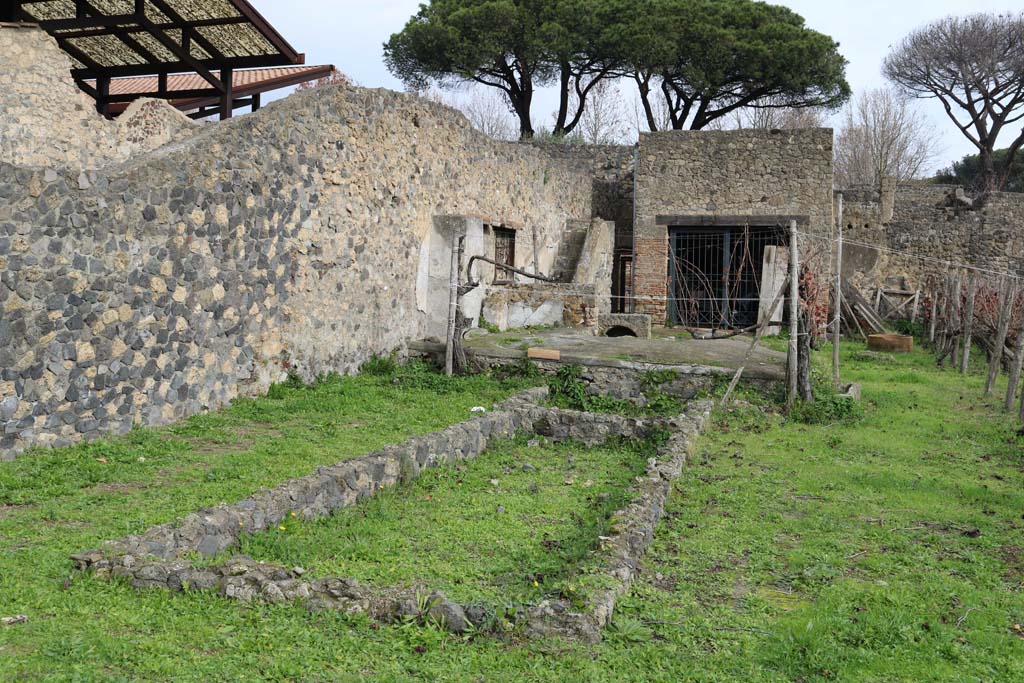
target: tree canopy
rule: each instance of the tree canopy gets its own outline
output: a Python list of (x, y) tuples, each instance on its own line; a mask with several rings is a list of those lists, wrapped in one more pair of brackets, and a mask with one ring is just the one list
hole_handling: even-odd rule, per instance
[[(975, 191), (983, 191), (986, 186), (983, 165), (979, 154), (966, 155), (959, 161), (955, 162), (948, 168), (942, 170), (934, 178), (935, 182), (946, 184), (958, 184)], [(997, 167), (1005, 169), (1006, 181), (1002, 191), (1013, 192), (1024, 192), (1024, 159), (1019, 154), (1012, 162), (1007, 163), (1007, 150), (1003, 149), (994, 151), (994, 159)]]
[(535, 88), (556, 84), (560, 97), (553, 133), (565, 136), (579, 124), (591, 92), (602, 80), (616, 76), (636, 79), (652, 131), (657, 129), (654, 98), (664, 98), (673, 128), (700, 128), (743, 107), (768, 108), (839, 107), (851, 93), (844, 76), (846, 63), (833, 39), (807, 28), (802, 18), (788, 9), (750, 0), (430, 0), (385, 45), (385, 60), (390, 71), (413, 89), (423, 89), (430, 83), (474, 82), (502, 90), (519, 122), (522, 137), (533, 137), (531, 113)]
[(749, 0), (647, 0), (639, 3), (620, 44), (621, 59), (637, 81), (651, 130), (657, 129), (652, 98), (664, 97), (673, 129), (702, 129), (715, 120), (742, 108), (837, 108), (850, 97), (850, 88), (845, 79), (846, 60), (838, 53), (838, 44), (831, 38), (806, 27), (803, 18), (787, 8)]
[[(949, 117), (961, 132), (979, 151), (981, 192), (1000, 190), (1005, 186), (1018, 151), (1024, 146), (1024, 127), (1014, 131), (1014, 126), (1024, 118), (1024, 13), (1005, 14), (977, 14), (964, 17), (947, 17), (913, 32), (896, 47), (883, 64), (885, 75), (911, 97), (939, 99)], [(997, 160), (995, 153), (997, 143), (1003, 133), (1014, 136), (1001, 161)]]

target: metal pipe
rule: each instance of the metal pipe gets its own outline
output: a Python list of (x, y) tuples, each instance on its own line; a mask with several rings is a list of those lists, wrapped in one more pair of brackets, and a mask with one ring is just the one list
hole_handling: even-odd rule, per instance
[(482, 261), (496, 266), (522, 276), (550, 283), (559, 283), (563, 282), (559, 279), (525, 271), (487, 257), (477, 255), (470, 258), (467, 267), (467, 280), (470, 288), (474, 288), (480, 285), (479, 281), (473, 280), (472, 275), (473, 264), (477, 261)]

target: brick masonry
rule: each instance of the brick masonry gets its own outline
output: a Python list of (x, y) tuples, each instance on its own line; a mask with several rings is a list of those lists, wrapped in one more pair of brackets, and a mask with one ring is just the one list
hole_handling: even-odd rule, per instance
[(741, 130), (737, 131), (679, 131), (641, 134), (636, 182), (635, 273), (636, 312), (651, 314), (656, 324), (664, 323), (669, 285), (668, 262), (668, 225), (658, 220), (658, 216), (680, 216), (713, 220), (725, 216), (756, 217), (801, 217), (802, 229), (830, 236), (833, 224), (832, 203), (833, 168), (832, 163), (833, 134), (830, 128), (790, 131)]

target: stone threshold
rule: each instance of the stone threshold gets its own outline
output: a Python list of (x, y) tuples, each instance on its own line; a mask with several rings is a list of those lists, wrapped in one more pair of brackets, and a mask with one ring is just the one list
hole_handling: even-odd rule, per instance
[[(102, 548), (71, 556), (77, 568), (103, 578), (124, 580), (137, 589), (206, 590), (243, 602), (303, 603), (309, 608), (363, 614), (383, 623), (409, 621), (437, 623), (455, 634), (481, 628), (500, 633), (521, 626), (530, 637), (557, 635), (595, 643), (611, 620), (616, 600), (628, 591), (664, 510), (668, 495), (711, 411), (711, 402), (691, 403), (678, 418), (629, 418), (612, 414), (596, 414), (542, 406), (548, 389), (537, 387), (504, 401), (488, 414), (362, 457), (319, 468), (314, 474), (293, 479), (237, 503), (204, 509), (173, 523), (156, 526), (146, 532), (106, 543)], [(216, 567), (193, 563), (191, 556), (212, 557), (236, 547), (242, 535), (269, 530), (294, 514), (309, 520), (321, 518), (372, 496), (379, 490), (417, 477), (423, 470), (480, 456), (491, 442), (525, 432), (558, 441), (575, 440), (592, 447), (613, 438), (646, 439), (657, 428), (671, 431), (670, 439), (631, 487), (630, 504), (613, 515), (615, 534), (602, 540), (595, 557), (609, 587), (582, 594), (582, 609), (566, 600), (547, 600), (498, 614), (496, 609), (449, 601), (443, 593), (421, 585), (409, 588), (371, 587), (347, 578), (303, 579), (303, 568), (287, 568), (239, 555)]]

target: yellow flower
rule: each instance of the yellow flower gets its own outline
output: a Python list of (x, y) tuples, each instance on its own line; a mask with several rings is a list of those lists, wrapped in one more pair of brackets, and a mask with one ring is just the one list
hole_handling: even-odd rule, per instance
[(539, 582), (536, 580), (533, 581), (533, 586), (536, 587), (538, 587), (539, 586)]
[(297, 516), (297, 513), (293, 511), (291, 513), (291, 517), (293, 517), (293, 518)]
[(282, 526), (279, 526), (279, 530), (284, 531), (286, 531), (286, 527), (284, 525), (280, 525)]

